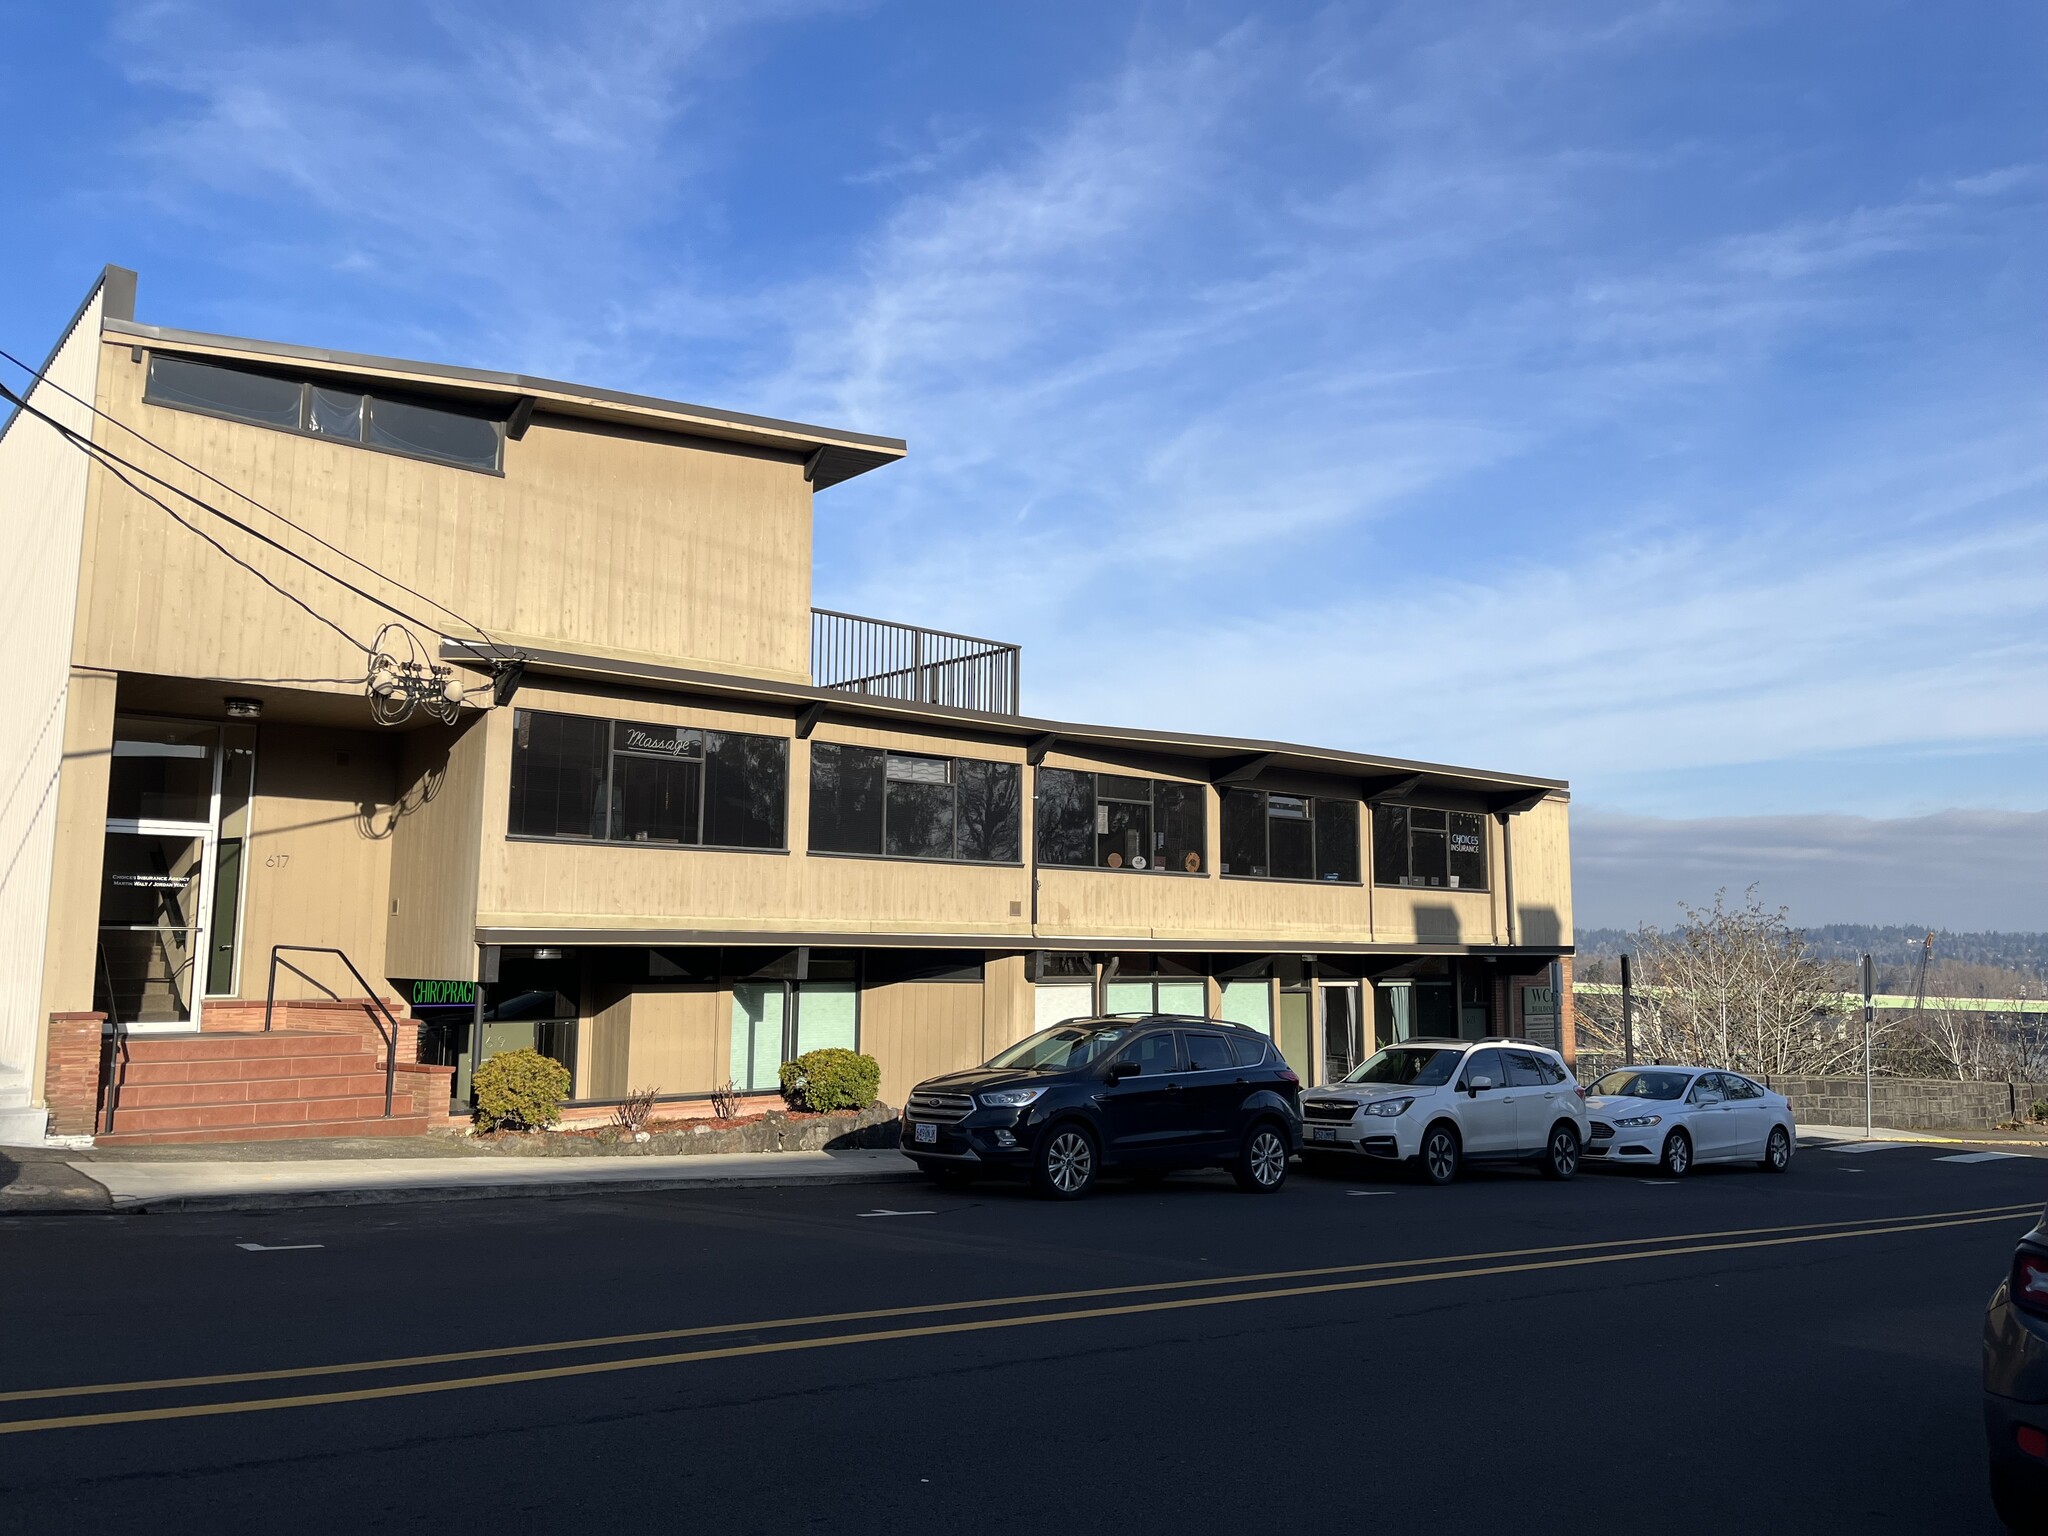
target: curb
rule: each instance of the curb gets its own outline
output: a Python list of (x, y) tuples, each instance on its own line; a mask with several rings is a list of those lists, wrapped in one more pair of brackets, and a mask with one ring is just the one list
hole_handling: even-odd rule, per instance
[(319, 1207), (402, 1205), (512, 1198), (560, 1198), (593, 1194), (736, 1188), (781, 1189), (816, 1186), (877, 1185), (916, 1182), (922, 1177), (912, 1169), (901, 1173), (876, 1171), (815, 1174), (801, 1178), (728, 1176), (627, 1179), (593, 1181), (565, 1180), (549, 1183), (454, 1185), (420, 1185), (380, 1189), (288, 1191), (250, 1191), (212, 1195), (183, 1195), (141, 1199), (104, 1207), (84, 1214), (163, 1214), (213, 1212), (257, 1212)]

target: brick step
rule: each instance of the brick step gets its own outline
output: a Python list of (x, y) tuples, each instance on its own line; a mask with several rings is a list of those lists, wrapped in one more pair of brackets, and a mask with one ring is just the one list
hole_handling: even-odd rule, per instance
[(132, 1035), (126, 1038), (127, 1056), (132, 1062), (188, 1061), (327, 1054), (346, 1048), (347, 1035), (324, 1031), (278, 1032), (267, 1033), (214, 1032), (164, 1036)]
[(425, 1135), (429, 1127), (429, 1117), (418, 1115), (398, 1115), (391, 1119), (344, 1120), (282, 1125), (266, 1125), (235, 1128), (211, 1128), (131, 1132), (126, 1130), (94, 1138), (94, 1148), (150, 1145), (370, 1137)]
[(186, 1061), (133, 1060), (126, 1064), (121, 1079), (124, 1084), (162, 1084), (240, 1081), (291, 1080), (370, 1072), (382, 1073), (381, 1061), (366, 1050), (322, 1055), (274, 1055), (237, 1059), (212, 1057)]
[[(376, 1095), (380, 1104), (386, 1080), (382, 1070), (365, 1070), (284, 1078), (233, 1079), (218, 1081), (148, 1081), (129, 1078), (119, 1088), (118, 1114), (134, 1109), (238, 1103), (283, 1103)], [(404, 1097), (403, 1084), (396, 1086), (396, 1095)]]
[[(290, 1126), (382, 1118), (384, 1103), (380, 1085), (378, 1093), (325, 1098), (213, 1104), (129, 1107), (125, 1100), (118, 1105), (115, 1117), (117, 1133), (168, 1130), (232, 1129), (265, 1126)], [(394, 1094), (394, 1110), (411, 1108), (407, 1096)]]

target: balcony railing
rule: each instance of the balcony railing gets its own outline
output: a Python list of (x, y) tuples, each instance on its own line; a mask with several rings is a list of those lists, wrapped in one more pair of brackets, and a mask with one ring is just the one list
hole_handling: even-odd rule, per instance
[(873, 696), (1004, 714), (1019, 713), (1020, 649), (1017, 645), (824, 610), (812, 609), (811, 671), (816, 686)]

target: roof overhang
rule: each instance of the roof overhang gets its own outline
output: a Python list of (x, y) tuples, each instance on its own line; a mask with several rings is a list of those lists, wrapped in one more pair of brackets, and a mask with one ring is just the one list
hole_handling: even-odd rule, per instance
[(509, 420), (517, 413), (553, 414), (783, 451), (801, 461), (814, 491), (823, 489), (904, 457), (908, 446), (900, 440), (524, 375), (413, 361), (153, 326), (109, 315), (101, 324), (105, 339), (177, 353), (365, 379), (389, 380), (408, 389), (501, 409)]
[[(1245, 775), (1284, 771), (1342, 776), (1356, 780), (1365, 799), (1404, 796), (1418, 790), (1454, 790), (1486, 797), (1488, 805), (1523, 810), (1548, 797), (1568, 798), (1569, 782), (1287, 743), (1074, 723), (851, 694), (840, 690), (699, 671), (650, 662), (557, 651), (525, 649), (527, 676), (549, 676), (617, 687), (626, 686), (786, 707), (807, 714), (813, 727), (820, 718), (960, 728), (1024, 743), (1034, 762), (1061, 748), (1152, 753), (1191, 761), (1219, 782), (1244, 782)], [(473, 646), (444, 639), (441, 659), (484, 666), (488, 660)]]

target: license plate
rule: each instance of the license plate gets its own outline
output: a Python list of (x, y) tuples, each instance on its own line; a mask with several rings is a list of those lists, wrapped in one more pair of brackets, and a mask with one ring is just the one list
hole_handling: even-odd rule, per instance
[(914, 1140), (918, 1143), (935, 1143), (937, 1139), (937, 1128), (935, 1124), (925, 1123), (914, 1123)]
[(1308, 1140), (1330, 1142), (1338, 1139), (1335, 1129), (1311, 1127), (1307, 1131)]

